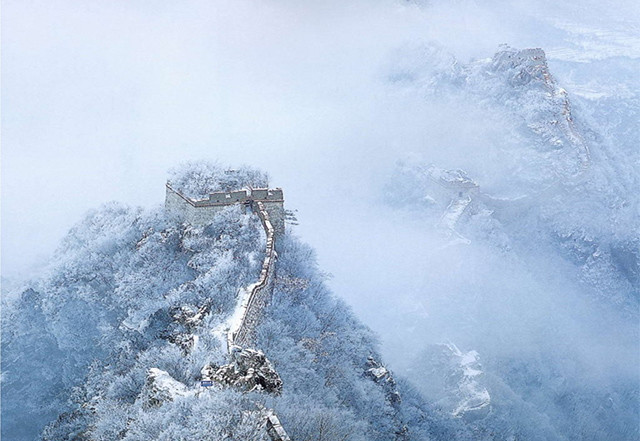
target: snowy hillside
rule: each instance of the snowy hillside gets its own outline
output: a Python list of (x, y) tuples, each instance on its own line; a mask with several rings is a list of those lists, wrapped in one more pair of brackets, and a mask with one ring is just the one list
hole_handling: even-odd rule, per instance
[[(345, 439), (354, 440), (429, 439), (429, 433), (465, 433), (465, 429), (448, 416), (433, 409), (402, 382), (398, 382), (380, 365), (374, 336), (324, 287), (323, 276), (314, 263), (313, 251), (290, 236), (278, 239), (277, 276), (272, 299), (257, 330), (256, 347), (268, 358), (267, 364), (278, 380), (277, 391), (255, 386), (270, 380), (228, 380), (230, 372), (210, 376), (216, 380), (211, 388), (200, 386), (205, 374), (229, 363), (226, 340), (219, 330), (233, 313), (239, 293), (258, 276), (265, 236), (257, 216), (234, 204), (217, 215), (212, 223), (202, 227), (178, 223), (161, 209), (146, 211), (112, 204), (93, 211), (67, 235), (45, 276), (31, 284), (3, 314), (3, 438), (19, 440), (38, 439), (51, 440), (266, 439), (265, 415), (275, 411), (291, 439)], [(191, 166), (174, 175), (175, 183), (195, 184), (184, 176), (201, 176), (202, 167)], [(235, 355), (235, 367), (248, 376), (252, 375)], [(207, 179), (215, 179), (216, 167), (210, 167)]]
[(241, 0), (143, 1), (3, 0), (1, 198), (0, 439), (12, 441), (640, 441), (640, 0), (375, 0), (267, 1)]
[[(502, 48), (494, 57), (464, 65), (442, 62), (443, 54), (434, 50), (405, 53), (403, 69), (412, 71), (412, 80), (394, 84), (404, 91), (414, 89), (430, 101), (442, 99), (475, 103), (486, 119), (499, 123), (502, 139), (492, 139), (480, 130), (476, 148), (488, 158), (450, 161), (446, 165), (465, 169), (442, 169), (441, 157), (416, 157), (400, 161), (387, 185), (386, 201), (396, 209), (418, 217), (426, 229), (438, 232), (437, 246), (425, 252), (425, 281), (422, 292), (410, 300), (427, 306), (427, 318), (416, 316), (405, 325), (408, 333), (426, 338), (421, 354), (404, 368), (429, 400), (440, 402), (455, 414), (469, 402), (490, 403), (492, 412), (475, 414), (471, 424), (482, 430), (495, 428), (531, 439), (583, 439), (634, 439), (633, 422), (640, 418), (636, 365), (640, 292), (640, 199), (638, 195), (638, 151), (628, 147), (629, 133), (625, 125), (633, 115), (634, 100), (626, 101), (627, 111), (614, 108), (606, 111), (611, 120), (591, 117), (604, 111), (602, 101), (580, 102), (580, 111), (573, 111), (572, 98), (557, 82), (542, 50)], [(451, 341), (482, 359), (482, 381), (466, 376), (465, 356)], [(436, 262), (451, 273), (447, 276), (428, 266)]]
[[(506, 233), (512, 240), (531, 241), (540, 233), (567, 258), (578, 262), (585, 282), (599, 292), (601, 297), (624, 305), (631, 312), (635, 312), (640, 295), (640, 261), (638, 235), (640, 229), (637, 167), (638, 151), (629, 151), (628, 161), (622, 160), (622, 150), (613, 142), (630, 142), (624, 130), (613, 139), (600, 124), (588, 126), (589, 118), (574, 114), (569, 96), (558, 84), (549, 68), (544, 51), (537, 49), (517, 50), (505, 47), (492, 58), (445, 70), (438, 75), (429, 70), (427, 78), (438, 78), (432, 82), (422, 78), (414, 86), (421, 90), (427, 82), (427, 94), (438, 94), (441, 88), (447, 90), (450, 100), (463, 99), (477, 103), (489, 117), (499, 118), (508, 125), (502, 127), (503, 145), (484, 146), (485, 139), (479, 139), (479, 149), (487, 149), (493, 157), (491, 161), (465, 164), (465, 170), (479, 187), (479, 191), (470, 196), (474, 206), (475, 219), (492, 220), (501, 223), (499, 228), (492, 228), (484, 234)], [(434, 164), (414, 162), (401, 164), (389, 186), (394, 189), (388, 197), (396, 203), (404, 198), (407, 202), (423, 201), (435, 193), (449, 192), (438, 197), (451, 207), (440, 212), (450, 226), (459, 219), (454, 210), (462, 204), (453, 183), (446, 190), (434, 188)], [(538, 229), (524, 231), (523, 226), (537, 221)], [(421, 63), (429, 63), (429, 58), (422, 57)]]

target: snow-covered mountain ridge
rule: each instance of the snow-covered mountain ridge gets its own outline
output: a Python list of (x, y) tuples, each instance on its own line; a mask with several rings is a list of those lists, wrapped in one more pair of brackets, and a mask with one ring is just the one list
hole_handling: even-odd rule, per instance
[[(92, 212), (67, 235), (46, 275), (33, 282), (3, 314), (3, 400), (4, 412), (3, 437), (10, 439), (33, 439), (42, 429), (39, 440), (268, 439), (271, 417), (276, 414), (292, 439), (319, 439), (323, 436), (346, 439), (429, 439), (434, 433), (465, 434), (464, 426), (432, 408), (402, 382), (393, 379), (385, 368), (384, 375), (371, 374), (372, 362), (382, 370), (372, 334), (350, 314), (349, 309), (329, 293), (313, 259), (313, 252), (289, 234), (276, 241), (278, 256), (273, 295), (253, 333), (252, 345), (261, 351), (234, 349), (230, 362), (225, 339), (218, 334), (237, 306), (239, 289), (254, 282), (261, 269), (266, 240), (259, 217), (235, 204), (216, 214), (211, 224), (196, 226), (180, 222), (160, 209), (148, 211), (112, 204)], [(276, 379), (277, 394), (264, 393)], [(201, 387), (202, 379), (213, 380), (213, 387)], [(40, 424), (32, 424), (36, 414)]]
[[(455, 409), (462, 381), (443, 381), (443, 365), (453, 372), (464, 372), (459, 353), (443, 349), (451, 341), (469, 353), (476, 352), (483, 361), (482, 387), (491, 398), (491, 411), (470, 423), (479, 429), (520, 426), (528, 439), (632, 439), (638, 434), (628, 427), (639, 416), (637, 372), (632, 371), (637, 359), (637, 326), (640, 295), (640, 200), (638, 196), (638, 150), (630, 147), (628, 125), (636, 112), (632, 98), (607, 108), (598, 98), (573, 106), (575, 96), (560, 86), (541, 49), (518, 50), (504, 47), (491, 58), (460, 64), (441, 50), (430, 48), (408, 51), (395, 67), (412, 75), (393, 74), (391, 84), (402, 94), (417, 93), (428, 103), (447, 106), (478, 117), (489, 126), (474, 127), (475, 140), (467, 147), (460, 147), (453, 135), (450, 142), (400, 161), (385, 187), (387, 204), (420, 220), (425, 230), (439, 231), (440, 239), (424, 244), (429, 265), (420, 267), (426, 274), (422, 292), (404, 301), (423, 304), (426, 311), (407, 323), (406, 329), (417, 336), (440, 335), (442, 339), (423, 343), (424, 352), (405, 368), (409, 378), (439, 385), (419, 387), (426, 396)], [(597, 407), (597, 430), (591, 417), (583, 413), (580, 401)], [(522, 428), (536, 420), (539, 432)], [(428, 267), (447, 261), (440, 273)], [(448, 295), (441, 300), (441, 290), (448, 290)], [(468, 157), (455, 154), (460, 148)]]
[[(407, 439), (539, 440), (594, 439), (634, 439), (639, 386), (630, 363), (637, 335), (639, 269), (637, 172), (634, 166), (632, 141), (619, 142), (589, 116), (605, 110), (573, 105), (573, 96), (554, 79), (543, 51), (502, 48), (493, 58), (462, 64), (434, 50), (407, 70), (390, 76), (392, 86), (464, 110), (479, 119), (477, 141), (459, 163), (445, 155), (401, 162), (388, 187), (393, 206), (410, 213), (439, 238), (426, 244), (412, 276), (424, 291), (426, 315), (395, 320), (392, 327), (406, 327), (411, 364), (399, 370), (413, 381), (409, 384), (382, 363), (374, 335), (330, 292), (309, 248), (288, 233), (277, 244), (278, 261), (271, 302), (262, 306), (251, 347), (229, 351), (228, 332), (260, 276), (269, 244), (258, 215), (230, 205), (208, 223), (193, 225), (167, 215), (162, 209), (145, 210), (112, 203), (92, 212), (67, 235), (47, 273), (29, 283), (16, 302), (3, 307), (3, 436), (18, 439), (150, 440), (155, 439), (267, 439), (273, 415), (294, 439), (402, 440)], [(204, 198), (209, 192), (269, 186), (266, 174), (246, 168), (234, 173), (200, 163), (179, 171), (170, 181), (191, 198)], [(630, 131), (625, 109), (616, 107), (611, 124)], [(421, 258), (433, 267), (421, 272)], [(214, 386), (203, 388), (201, 380), (213, 380)]]
[[(497, 52), (493, 58), (474, 62), (461, 66), (454, 62), (443, 64), (443, 69), (434, 72), (432, 66), (423, 73), (428, 79), (416, 76), (415, 87), (427, 94), (427, 99), (446, 91), (449, 96), (476, 102), (488, 113), (507, 122), (504, 145), (482, 147), (487, 141), (479, 139), (479, 149), (486, 148), (495, 158), (495, 163), (464, 164), (465, 171), (478, 183), (480, 190), (473, 199), (476, 213), (489, 213), (505, 227), (516, 218), (534, 216), (542, 221), (548, 234), (553, 236), (568, 258), (581, 260), (585, 278), (593, 285), (606, 289), (613, 288), (611, 284), (603, 284), (604, 272), (613, 268), (627, 278), (626, 285), (612, 291), (629, 292), (631, 297), (624, 300), (616, 293), (617, 301), (637, 301), (640, 295), (637, 289), (640, 263), (638, 238), (640, 207), (636, 191), (638, 180), (634, 160), (622, 161), (620, 155), (605, 136), (598, 133), (599, 127), (589, 125), (573, 114), (569, 95), (555, 80), (549, 68), (544, 52), (540, 49), (517, 50), (507, 47)], [(425, 165), (411, 162), (401, 166), (389, 184), (391, 198), (396, 203), (403, 200), (422, 201), (435, 191), (429, 180), (433, 172)], [(421, 56), (419, 63), (446, 58), (442, 53), (432, 50)], [(446, 203), (451, 205), (455, 200), (452, 190)], [(450, 215), (458, 205), (452, 204)], [(448, 219), (444, 209), (443, 219)], [(510, 234), (519, 235), (514, 229)]]

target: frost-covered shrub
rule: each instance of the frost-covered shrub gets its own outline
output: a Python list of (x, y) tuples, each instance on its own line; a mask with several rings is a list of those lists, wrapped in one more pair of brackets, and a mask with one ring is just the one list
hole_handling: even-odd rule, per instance
[[(21, 440), (32, 439), (40, 432), (42, 440), (166, 440), (187, 439), (210, 440), (261, 440), (266, 438), (264, 407), (275, 409), (294, 440), (350, 440), (429, 439), (434, 427), (447, 439), (454, 439), (464, 428), (430, 408), (406, 386), (378, 384), (366, 371), (368, 356), (379, 358), (375, 337), (353, 315), (347, 306), (328, 291), (311, 249), (291, 237), (279, 237), (274, 295), (258, 326), (256, 349), (263, 350), (284, 382), (281, 396), (217, 386), (205, 391), (200, 385), (202, 367), (228, 363), (224, 324), (236, 306), (238, 290), (258, 280), (266, 247), (264, 230), (257, 216), (237, 205), (220, 211), (208, 226), (179, 224), (159, 210), (144, 211), (113, 203), (91, 212), (68, 233), (47, 273), (3, 313), (3, 438)], [(191, 196), (217, 188), (231, 189), (246, 185), (266, 185), (266, 175), (246, 169), (223, 179), (206, 165), (198, 165), (173, 175), (191, 185)]]
[[(323, 440), (333, 439), (356, 440), (378, 440), (400, 439), (428, 440), (430, 428), (426, 418), (439, 427), (446, 439), (455, 439), (454, 431), (447, 427), (448, 418), (433, 410), (412, 391), (403, 384), (399, 391), (401, 398), (399, 403), (392, 402), (387, 395), (385, 387), (372, 380), (365, 372), (369, 355), (378, 358), (377, 342), (371, 331), (355, 319), (349, 307), (331, 294), (325, 284), (325, 276), (319, 271), (312, 249), (291, 237), (285, 237), (279, 244), (278, 275), (272, 301), (258, 331), (258, 346), (268, 354), (283, 380), (284, 386), (281, 397), (269, 401), (296, 439)], [(461, 434), (465, 429), (458, 427)]]
[(230, 169), (222, 167), (218, 164), (207, 162), (187, 162), (171, 170), (169, 180), (173, 188), (179, 191), (189, 197), (197, 199), (204, 198), (211, 192), (237, 190), (248, 187), (259, 188), (263, 188), (268, 187), (269, 178), (267, 174), (258, 170), (248, 167), (243, 167), (236, 169)]

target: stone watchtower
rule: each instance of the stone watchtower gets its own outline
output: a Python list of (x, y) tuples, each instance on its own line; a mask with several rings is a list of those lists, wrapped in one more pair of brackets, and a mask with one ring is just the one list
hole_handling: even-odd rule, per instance
[(284, 234), (285, 228), (285, 222), (284, 201), (283, 190), (280, 188), (271, 189), (262, 188), (258, 189), (250, 189), (249, 199), (256, 202), (262, 202), (263, 205), (268, 214), (276, 235), (280, 235)]
[(220, 192), (210, 193), (206, 199), (191, 199), (167, 183), (165, 205), (166, 210), (183, 220), (195, 225), (203, 225), (211, 222), (216, 214), (227, 206), (236, 204), (252, 208), (254, 203), (261, 202), (268, 214), (276, 236), (284, 235), (285, 227), (284, 199), (282, 188), (270, 189), (266, 188), (246, 189), (229, 192)]

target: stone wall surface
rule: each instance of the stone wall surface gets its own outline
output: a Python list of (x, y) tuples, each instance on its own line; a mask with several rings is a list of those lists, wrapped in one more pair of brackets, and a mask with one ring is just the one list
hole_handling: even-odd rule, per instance
[(275, 232), (270, 220), (269, 215), (262, 202), (254, 202), (253, 206), (261, 221), (266, 233), (266, 248), (265, 257), (258, 282), (253, 287), (239, 327), (231, 337), (232, 343), (237, 346), (246, 346), (250, 344), (256, 327), (260, 319), (262, 311), (268, 303), (271, 297), (273, 286), (275, 271), (275, 261), (277, 256), (275, 250)]
[(270, 411), (267, 417), (266, 423), (267, 431), (272, 440), (273, 441), (290, 441), (290, 438), (284, 429), (280, 421), (274, 411)]
[(191, 208), (191, 205), (188, 200), (177, 192), (172, 189), (168, 184), (166, 188), (165, 209), (170, 213), (177, 216), (180, 216)]
[(274, 234), (277, 236), (282, 236), (285, 231), (285, 218), (284, 205), (283, 201), (277, 201), (273, 202), (267, 201), (262, 203), (264, 208), (268, 214), (271, 224), (274, 230)]

